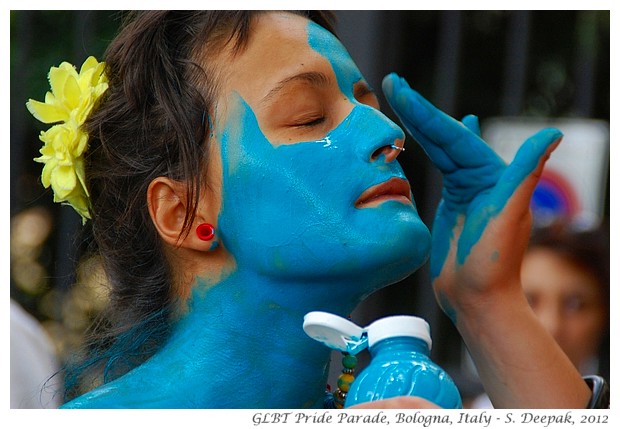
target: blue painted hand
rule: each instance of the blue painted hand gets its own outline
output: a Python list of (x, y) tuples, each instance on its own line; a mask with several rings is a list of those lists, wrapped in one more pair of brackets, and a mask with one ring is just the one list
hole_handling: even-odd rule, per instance
[(408, 131), (422, 147), (443, 176), (442, 202), (438, 208), (433, 228), (433, 249), (431, 255), (431, 271), (434, 286), (442, 308), (456, 322), (456, 309), (485, 293), (504, 287), (517, 287), (519, 262), (527, 242), (531, 221), (529, 210), (529, 201), (546, 160), (561, 138), (561, 132), (555, 129), (544, 129), (525, 141), (509, 166), (481, 139), (477, 117), (469, 115), (460, 122), (442, 112), (409, 87), (406, 81), (395, 74), (390, 74), (384, 79), (383, 90), (390, 104)]

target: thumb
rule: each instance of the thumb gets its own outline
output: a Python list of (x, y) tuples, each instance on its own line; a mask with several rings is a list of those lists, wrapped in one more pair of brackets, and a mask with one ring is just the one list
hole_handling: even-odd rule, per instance
[(529, 210), (530, 200), (541, 176), (545, 165), (551, 154), (557, 147), (562, 139), (562, 134), (558, 129), (549, 128), (540, 131), (525, 141), (518, 150), (513, 160), (508, 166), (504, 172), (496, 190), (500, 195), (496, 195), (500, 201), (508, 201)]
[(473, 115), (469, 114), (471, 115), (466, 115), (461, 121), (466, 128), (473, 132), (476, 136), (481, 137), (481, 133), (479, 121), (477, 116)]

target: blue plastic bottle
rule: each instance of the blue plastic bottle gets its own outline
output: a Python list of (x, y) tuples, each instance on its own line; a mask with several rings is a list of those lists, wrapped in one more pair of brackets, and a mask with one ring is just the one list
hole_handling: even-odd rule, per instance
[(368, 345), (371, 358), (370, 364), (358, 374), (346, 397), (345, 408), (356, 404), (399, 396), (416, 396), (424, 398), (444, 408), (462, 408), (462, 402), (459, 391), (450, 376), (440, 367), (430, 359), (431, 340), (429, 324), (421, 318), (410, 316), (393, 316), (378, 320), (367, 327)]

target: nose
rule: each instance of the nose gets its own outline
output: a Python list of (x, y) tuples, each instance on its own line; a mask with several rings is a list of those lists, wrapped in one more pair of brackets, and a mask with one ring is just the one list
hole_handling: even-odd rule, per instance
[(374, 161), (383, 155), (385, 158), (385, 162), (388, 163), (394, 161), (398, 156), (401, 152), (405, 151), (404, 145), (405, 141), (404, 139), (396, 139), (393, 144), (383, 146), (374, 151), (371, 156), (371, 160)]
[(539, 319), (541, 323), (550, 334), (558, 341), (559, 339), (562, 327), (562, 318), (560, 312), (557, 308), (552, 307), (550, 308), (541, 309), (536, 312)]
[(360, 158), (367, 162), (374, 162), (381, 161), (389, 163), (395, 160), (400, 153), (404, 151), (405, 135), (402, 129), (377, 109), (364, 105), (359, 105), (354, 108), (354, 120), (349, 124), (360, 131), (359, 139), (356, 143), (356, 150)]

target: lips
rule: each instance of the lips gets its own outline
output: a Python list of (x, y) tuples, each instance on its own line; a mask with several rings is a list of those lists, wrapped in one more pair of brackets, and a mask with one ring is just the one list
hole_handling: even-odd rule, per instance
[(385, 201), (391, 200), (400, 201), (407, 204), (411, 203), (410, 188), (409, 184), (406, 180), (398, 178), (392, 178), (384, 182), (369, 188), (362, 193), (355, 203), (356, 208), (373, 207)]

